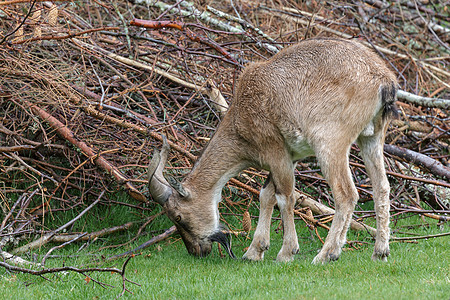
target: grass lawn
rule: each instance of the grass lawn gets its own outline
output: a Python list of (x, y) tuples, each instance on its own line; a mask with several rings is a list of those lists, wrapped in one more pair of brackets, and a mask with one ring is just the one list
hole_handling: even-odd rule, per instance
[[(257, 263), (220, 257), (216, 246), (214, 251), (208, 258), (196, 258), (189, 255), (181, 241), (175, 236), (159, 244), (148, 248), (129, 262), (126, 274), (127, 278), (142, 285), (138, 286), (128, 283), (127, 286), (134, 294), (126, 293), (123, 298), (142, 299), (450, 299), (450, 237), (444, 237), (418, 241), (418, 243), (403, 243), (395, 242), (391, 244), (391, 255), (388, 263), (372, 262), (370, 258), (373, 250), (373, 242), (367, 238), (366, 233), (350, 233), (348, 239), (370, 242), (366, 244), (358, 245), (358, 249), (346, 250), (338, 261), (325, 265), (317, 266), (310, 264), (321, 245), (318, 239), (313, 237), (301, 221), (297, 222), (300, 248), (300, 252), (295, 261), (287, 264), (274, 262), (276, 255), (281, 246), (281, 232), (275, 233), (278, 221), (273, 224), (271, 249), (266, 253), (265, 261)], [(91, 273), (93, 279), (115, 286), (104, 288), (91, 281), (87, 281), (85, 276), (74, 273), (46, 275), (46, 279), (25, 274), (11, 274), (2, 269), (0, 273), (0, 299), (114, 299), (121, 291), (121, 279), (118, 274)], [(122, 248), (113, 250), (95, 251), (113, 237), (101, 239), (91, 244), (86, 250), (76, 253), (80, 245), (72, 245), (51, 254), (67, 255), (72, 254), (81, 254), (79, 258), (49, 259), (46, 267), (58, 267), (64, 265), (85, 265), (94, 259), (86, 253), (94, 253), (110, 256), (133, 248), (151, 238), (147, 235), (126, 249)], [(430, 226), (419, 226), (414, 229), (404, 229), (421, 235), (448, 232), (450, 228), (448, 224), (439, 228), (432, 222)], [(233, 250), (238, 257), (242, 256), (245, 247), (250, 246), (250, 239), (240, 237), (233, 240)], [(395, 226), (422, 222), (418, 216), (400, 221)], [(164, 228), (170, 227), (166, 217), (161, 216), (158, 224)], [(124, 260), (120, 260), (102, 266), (120, 268)], [(115, 238), (123, 241), (133, 237), (133, 232)], [(39, 254), (44, 255), (53, 244), (40, 250)], [(320, 231), (322, 237), (326, 236), (326, 231)]]

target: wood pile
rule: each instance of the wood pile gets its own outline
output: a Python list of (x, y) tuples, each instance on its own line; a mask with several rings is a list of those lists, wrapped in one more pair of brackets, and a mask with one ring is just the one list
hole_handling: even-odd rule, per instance
[[(393, 221), (416, 214), (445, 223), (450, 219), (450, 115), (450, 22), (448, 1), (299, 1), (289, 0), (255, 1), (248, 0), (212, 1), (91, 0), (75, 1), (8, 0), (0, 2), (0, 201), (2, 212), (0, 235), (0, 248), (14, 254), (27, 253), (51, 241), (59, 243), (84, 240), (128, 229), (136, 224), (124, 224), (115, 228), (101, 228), (95, 233), (70, 232), (71, 225), (93, 206), (125, 205), (142, 214), (141, 230), (160, 213), (159, 207), (148, 197), (146, 169), (154, 148), (160, 148), (163, 134), (168, 137), (172, 149), (168, 171), (180, 179), (189, 171), (212, 135), (231, 101), (237, 77), (248, 62), (266, 59), (293, 43), (311, 37), (336, 37), (358, 39), (373, 48), (397, 74), (400, 83), (399, 116), (389, 127), (385, 149), (386, 163), (391, 186)], [(333, 199), (314, 158), (299, 163), (296, 173), (299, 203), (295, 214), (311, 228), (326, 228), (332, 217)], [(257, 194), (267, 175), (265, 171), (251, 169), (243, 172), (226, 186), (220, 207), (222, 215), (244, 219), (245, 231), (250, 230), (253, 213), (258, 206)], [(351, 167), (362, 202), (372, 201), (371, 186), (355, 145), (351, 153)], [(43, 223), (46, 215), (75, 210), (77, 216), (63, 230)], [(354, 213), (359, 222), (374, 215), (374, 211), (360, 210)], [(124, 190), (130, 195), (126, 201), (114, 196)], [(242, 232), (243, 228), (229, 223), (231, 231)]]

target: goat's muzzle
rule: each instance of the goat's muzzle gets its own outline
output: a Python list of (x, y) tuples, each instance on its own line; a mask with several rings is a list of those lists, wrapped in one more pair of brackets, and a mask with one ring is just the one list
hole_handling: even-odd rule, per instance
[(195, 238), (192, 235), (192, 234), (187, 231), (182, 227), (178, 225), (176, 225), (178, 232), (180, 235), (189, 253), (189, 254), (200, 257), (205, 257), (209, 255), (212, 250), (212, 243), (211, 239), (207, 238), (203, 239)]
[(231, 235), (225, 230), (220, 230), (213, 234), (209, 238), (201, 239), (195, 239), (186, 231), (184, 229), (177, 226), (178, 231), (181, 236), (184, 243), (187, 249), (190, 254), (195, 256), (202, 257), (208, 256), (212, 250), (212, 242), (218, 242), (224, 249), (231, 258), (236, 258), (231, 248)]

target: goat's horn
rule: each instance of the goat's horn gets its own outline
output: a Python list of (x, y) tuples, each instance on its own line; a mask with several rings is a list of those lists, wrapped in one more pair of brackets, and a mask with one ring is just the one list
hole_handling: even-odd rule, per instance
[(151, 161), (148, 168), (149, 182), (149, 191), (155, 201), (162, 205), (167, 201), (172, 192), (171, 188), (164, 177), (162, 172), (166, 163), (168, 157), (168, 153), (170, 148), (168, 144), (165, 136), (163, 136), (163, 145), (161, 151), (155, 150)]

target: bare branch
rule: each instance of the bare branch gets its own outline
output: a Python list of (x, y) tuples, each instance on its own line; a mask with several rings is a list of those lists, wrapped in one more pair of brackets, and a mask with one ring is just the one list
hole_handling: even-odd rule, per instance
[(402, 90), (398, 90), (397, 94), (398, 98), (409, 102), (414, 104), (419, 105), (426, 107), (432, 107), (436, 108), (449, 109), (450, 107), (450, 100), (448, 99), (443, 99), (424, 97), (409, 93)]
[(76, 217), (62, 226), (51, 232), (44, 235), (38, 239), (34, 241), (19, 248), (13, 250), (12, 253), (15, 254), (20, 254), (28, 251), (42, 246), (51, 241), (54, 235), (58, 232), (70, 226), (78, 220), (87, 212), (99, 202), (103, 196), (104, 192), (105, 191), (102, 191), (98, 198), (90, 205), (85, 209)]
[(401, 158), (409, 162), (426, 168), (432, 172), (435, 175), (445, 178), (450, 181), (450, 169), (446, 167), (440, 162), (425, 155), (408, 149), (402, 148), (394, 145), (384, 144), (384, 151), (391, 154)]

